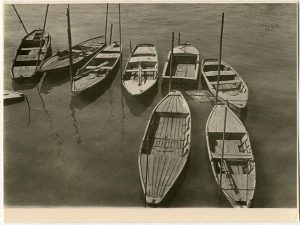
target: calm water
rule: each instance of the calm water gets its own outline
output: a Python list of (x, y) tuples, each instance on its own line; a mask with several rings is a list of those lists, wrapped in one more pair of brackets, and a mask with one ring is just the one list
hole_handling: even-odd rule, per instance
[[(4, 188), (6, 205), (80, 206), (140, 206), (144, 204), (138, 169), (137, 154), (146, 124), (153, 108), (162, 97), (160, 88), (145, 99), (135, 99), (122, 92), (120, 86), (120, 73), (117, 73), (115, 79), (94, 95), (84, 98), (71, 98), (68, 75), (57, 80), (44, 79), (36, 86), (14, 84), (10, 79), (9, 68), (24, 32), (11, 6), (7, 5), (5, 9), (5, 61), (4, 88), (25, 92), (33, 109), (29, 116), (26, 102), (4, 106)], [(296, 21), (297, 17), (296, 4), (130, 4), (121, 4), (122, 24), (122, 37), (124, 45), (124, 63), (129, 56), (129, 40), (134, 44), (142, 42), (154, 43), (159, 51), (160, 74), (170, 46), (171, 31), (181, 32), (181, 40), (193, 43), (199, 50), (202, 57), (217, 57), (218, 52), (221, 11), (225, 12), (223, 58), (239, 72), (247, 84), (250, 91), (247, 113), (243, 121), (250, 134), (257, 170), (257, 185), (253, 207), (296, 207), (296, 31)], [(212, 104), (200, 104), (187, 96), (192, 115), (192, 138), (191, 157), (187, 168), (180, 181), (166, 203), (167, 207), (218, 207), (217, 188), (209, 163), (205, 145), (204, 128)], [(105, 13), (105, 5), (71, 5), (71, 15), (73, 44), (104, 33)], [(47, 29), (52, 36), (53, 51), (67, 48), (66, 16), (66, 5), (51, 5), (48, 14)], [(16, 5), (28, 31), (42, 26), (46, 5)], [(118, 40), (118, 5), (110, 5), (109, 22), (114, 24), (113, 40)], [(224, 200), (221, 207), (231, 207)]]

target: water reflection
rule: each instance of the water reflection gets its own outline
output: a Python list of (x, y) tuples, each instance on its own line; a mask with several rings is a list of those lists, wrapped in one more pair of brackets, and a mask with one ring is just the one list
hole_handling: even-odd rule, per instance
[(65, 83), (70, 81), (70, 77), (64, 74), (52, 74), (46, 73), (46, 74), (42, 80), (41, 83), (41, 93), (45, 94), (49, 94), (55, 86), (56, 87), (65, 84)]
[(157, 84), (148, 92), (141, 96), (132, 96), (123, 88), (122, 87), (122, 92), (127, 104), (129, 108), (131, 113), (135, 116), (139, 116), (143, 114), (151, 104), (156, 96), (158, 91), (158, 86)]
[(76, 138), (76, 142), (80, 145), (82, 144), (82, 139), (79, 127), (77, 122), (76, 115), (76, 111), (73, 107), (71, 103), (69, 106), (71, 113), (71, 117), (73, 120), (73, 126), (75, 130), (75, 133), (74, 131), (73, 136), (74, 136), (78, 137)]

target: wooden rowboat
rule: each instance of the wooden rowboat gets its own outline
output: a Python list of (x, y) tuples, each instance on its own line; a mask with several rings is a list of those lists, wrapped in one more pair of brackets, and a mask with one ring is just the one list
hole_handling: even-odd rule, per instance
[(71, 92), (74, 94), (79, 94), (92, 88), (102, 83), (110, 77), (115, 70), (119, 63), (122, 51), (121, 45), (115, 42), (105, 48), (99, 52), (91, 59), (79, 70), (74, 78), (73, 77)]
[[(105, 47), (104, 40), (103, 36), (99, 36), (82, 42), (72, 47), (72, 52), (73, 64), (74, 72), (79, 68), (85, 63), (99, 51), (103, 49)], [(63, 72), (69, 69), (69, 49), (66, 49), (61, 52), (57, 52), (56, 54), (49, 58), (44, 62), (41, 65), (39, 69), (40, 72), (59, 72), (57, 73)]]
[[(242, 123), (229, 107), (220, 103), (214, 107), (208, 118), (206, 126), (206, 137), (208, 153), (211, 164), (211, 167), (217, 183), (222, 191), (233, 207), (243, 208), (250, 207), (255, 191), (256, 181), (256, 169), (248, 133)], [(223, 136), (225, 115), (226, 113), (226, 118), (224, 138), (224, 150), (223, 147)], [(220, 175), (222, 170), (222, 181)]]
[[(172, 82), (179, 84), (180, 83), (195, 85), (198, 85), (199, 66), (200, 62), (200, 58), (199, 51), (195, 47), (188, 43), (183, 44), (173, 48), (173, 52), (172, 75)], [(162, 81), (165, 82), (169, 80), (170, 78), (171, 53), (171, 52), (171, 50), (168, 55), (168, 59), (165, 63), (164, 68), (162, 75)]]
[[(230, 107), (240, 110), (246, 107), (248, 99), (248, 89), (245, 83), (238, 73), (230, 66), (226, 62), (222, 61), (221, 62), (220, 77), (219, 84), (218, 99), (228, 102)], [(204, 59), (201, 64), (202, 74), (210, 91), (215, 97), (216, 91), (218, 72), (218, 59)]]
[(124, 87), (130, 95), (137, 96), (147, 92), (153, 87), (154, 87), (157, 82), (158, 78), (158, 60), (157, 51), (154, 45), (145, 43), (146, 44), (140, 44), (136, 45), (133, 51), (130, 56), (125, 68), (122, 78), (122, 83)]
[(173, 91), (161, 100), (154, 109), (148, 123), (140, 148), (138, 160), (140, 177), (147, 204), (159, 204), (169, 191), (182, 171), (186, 163), (190, 153), (191, 133), (191, 114), (187, 103), (180, 91)]
[[(43, 29), (36, 29), (31, 32), (24, 37), (21, 42), (17, 50), (10, 70), (12, 79), (18, 81), (27, 79), (31, 78), (36, 74), (37, 70), (43, 61), (50, 56), (52, 51), (51, 48), (51, 38), (50, 34), (45, 30), (43, 35)], [(42, 37), (42, 42), (40, 41)], [(40, 52), (39, 54), (39, 50), (41, 50)]]

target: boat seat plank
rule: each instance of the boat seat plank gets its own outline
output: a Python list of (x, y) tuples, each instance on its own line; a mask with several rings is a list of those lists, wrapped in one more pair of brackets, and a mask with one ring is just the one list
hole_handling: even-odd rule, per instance
[(214, 61), (206, 61), (204, 62), (204, 66), (215, 65), (219, 65), (219, 64), (218, 60)]
[[(239, 79), (235, 79), (233, 80), (223, 81), (219, 81), (219, 85), (226, 84), (237, 84), (241, 83), (241, 80)], [(209, 82), (213, 85), (217, 85), (217, 81), (213, 82)], [(236, 88), (236, 86), (229, 86), (232, 88)]]
[[(252, 154), (243, 153), (237, 154), (224, 153), (223, 156), (224, 159), (249, 159), (253, 158), (252, 155)], [(222, 156), (222, 154), (216, 153), (211, 153), (212, 158), (221, 158)]]
[[(230, 71), (220, 71), (220, 75), (223, 76), (228, 76), (226, 75), (230, 76), (235, 75), (237, 74), (233, 71), (229, 70)], [(207, 71), (209, 72), (205, 72), (205, 76), (218, 76), (218, 71)]]

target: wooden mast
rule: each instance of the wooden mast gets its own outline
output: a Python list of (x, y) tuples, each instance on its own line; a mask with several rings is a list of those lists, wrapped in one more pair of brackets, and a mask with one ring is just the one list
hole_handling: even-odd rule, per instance
[(73, 65), (72, 50), (72, 45), (71, 28), (70, 19), (69, 4), (68, 5), (67, 9), (67, 13), (68, 29), (68, 35), (69, 51), (69, 64), (70, 78), (71, 90), (72, 88), (73, 73), (72, 69)]
[[(120, 67), (121, 77), (122, 75), (122, 50), (121, 52), (122, 48), (122, 44), (121, 33), (121, 19), (120, 6), (120, 2), (119, 4), (119, 37), (120, 53), (121, 54), (120, 61)], [(122, 78), (121, 80), (121, 85), (122, 83)]]
[(105, 44), (107, 44), (107, 38), (106, 40), (107, 34), (107, 29), (108, 15), (108, 2), (107, 4), (106, 11), (106, 15), (105, 28)]
[(174, 41), (174, 32), (172, 32), (172, 40), (171, 51), (170, 60), (170, 64), (169, 73), (170, 71), (169, 77), (170, 75), (169, 82), (169, 93), (171, 90), (172, 74), (173, 59), (173, 55)]
[(180, 31), (178, 34), (178, 44), (179, 46), (181, 42), (180, 41), (180, 37), (181, 39), (180, 35)]
[(109, 41), (110, 45), (112, 41), (112, 34), (113, 28), (113, 24), (111, 24), (110, 35), (110, 43)]
[(224, 120), (222, 140), (222, 146), (221, 159), (220, 172), (219, 189), (219, 204), (221, 200), (222, 184), (222, 175), (224, 159), (224, 152), (225, 136), (226, 127), (227, 113), (227, 108), (225, 105)]
[(39, 63), (41, 51), (43, 38), (45, 30), (47, 18), (49, 5), (48, 3), (47, 6), (45, 16), (43, 27), (42, 34), (40, 38), (40, 42), (38, 54), (38, 58), (37, 62), (36, 69), (37, 70)]
[[(223, 130), (222, 140), (222, 144), (221, 161), (220, 169), (219, 188), (219, 205), (221, 201), (222, 183), (222, 173), (223, 169), (224, 153), (225, 135), (226, 127), (227, 111), (227, 107), (225, 106)], [(217, 106), (218, 100), (218, 94), (220, 75), (221, 64), (222, 48), (223, 31), (224, 19), (224, 13), (222, 13), (222, 20), (221, 29), (220, 40), (219, 59), (218, 70), (217, 83), (216, 94), (215, 103)]]
[(215, 100), (215, 104), (217, 104), (218, 100), (219, 83), (220, 77), (221, 62), (222, 50), (222, 45), (223, 33), (224, 17), (224, 13), (222, 13), (222, 22), (221, 29), (220, 44), (219, 58), (218, 71), (217, 82), (216, 93)]
[(26, 34), (28, 34), (28, 33), (24, 24), (22, 20), (15, 7), (13, 3), (12, 6), (18, 17), (21, 24), (22, 24), (24, 31), (25, 29)]

